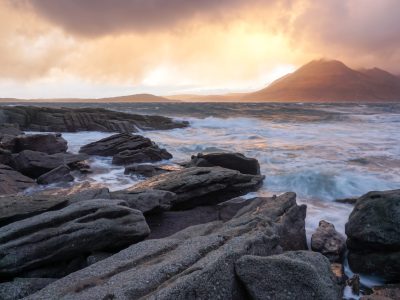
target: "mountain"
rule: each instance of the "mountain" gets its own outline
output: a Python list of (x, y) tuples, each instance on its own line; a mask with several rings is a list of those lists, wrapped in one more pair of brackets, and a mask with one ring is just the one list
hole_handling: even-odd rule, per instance
[(332, 60), (315, 60), (303, 66), (293, 73), (287, 75), (277, 80), (262, 90), (247, 94), (240, 99), (243, 101), (298, 101), (303, 102), (310, 101), (332, 102), (361, 101), (396, 101), (400, 100), (400, 78), (378, 68), (357, 71), (348, 67), (340, 61)]
[(230, 93), (228, 94), (204, 95), (188, 94), (183, 94), (177, 95), (167, 96), (165, 97), (171, 100), (177, 100), (187, 102), (240, 102), (242, 97), (246, 95), (246, 93)]
[(173, 100), (165, 98), (166, 97), (157, 96), (150, 94), (133, 94), (135, 95), (120, 96), (116, 97), (100, 98), (91, 98), (93, 99), (85, 98), (67, 98), (45, 99), (26, 99), (4, 98), (0, 98), (0, 102), (19, 102), (21, 103), (38, 102), (44, 103), (49, 102), (63, 102), (96, 103), (112, 102), (119, 103), (124, 103), (135, 102), (139, 103), (160, 102), (175, 102), (178, 100)]

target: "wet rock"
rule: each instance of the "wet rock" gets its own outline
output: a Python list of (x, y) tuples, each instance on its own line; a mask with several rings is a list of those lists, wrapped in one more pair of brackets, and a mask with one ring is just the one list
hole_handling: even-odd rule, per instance
[(347, 286), (349, 286), (351, 290), (353, 295), (359, 296), (360, 294), (360, 277), (358, 274), (354, 274), (353, 276), (346, 281)]
[(49, 154), (52, 154), (66, 152), (68, 147), (66, 140), (62, 138), (61, 134), (34, 134), (32, 135), (23, 135), (15, 137), (10, 143), (8, 150), (14, 153), (18, 153), (24, 150), (28, 150), (41, 152)]
[(340, 263), (331, 263), (331, 270), (334, 275), (335, 275), (336, 281), (340, 286), (344, 286), (346, 282), (347, 277), (345, 273), (343, 265)]
[(183, 168), (179, 166), (167, 165), (162, 165), (140, 164), (131, 164), (133, 165), (128, 165), (125, 169), (125, 174), (133, 174), (140, 175), (144, 177), (151, 177), (162, 174), (180, 170)]
[(172, 203), (172, 209), (185, 209), (192, 208), (199, 205), (205, 205), (216, 204), (247, 193), (256, 190), (262, 183), (264, 176), (256, 175), (243, 174), (237, 171), (218, 167), (194, 167), (155, 176), (128, 189), (128, 191), (141, 191), (149, 189), (153, 189), (170, 191), (175, 193), (178, 197)]
[(113, 156), (112, 163), (118, 165), (125, 165), (135, 163), (140, 163), (155, 162), (163, 160), (167, 160), (172, 158), (172, 156), (167, 150), (159, 148), (158, 146), (154, 146), (136, 150), (126, 150), (119, 153)]
[(294, 252), (288, 252), (281, 254), (267, 257), (251, 256), (245, 256), (238, 260), (235, 266), (236, 273), (250, 295), (251, 299), (280, 299), (284, 300), (301, 299), (313, 299), (336, 300), (341, 299), (341, 288), (337, 285), (335, 277), (331, 271), (329, 261), (321, 254), (309, 251), (298, 251)]
[(335, 202), (346, 204), (353, 204), (353, 205), (357, 202), (358, 198), (359, 197), (355, 197), (353, 198), (349, 198), (335, 199)]
[(400, 278), (400, 190), (391, 190), (393, 191), (375, 192), (370, 192), (358, 199), (346, 225), (347, 245), (349, 252), (348, 258), (350, 266), (354, 272), (379, 275), (389, 281), (399, 282)]
[(58, 167), (65, 165), (73, 167), (75, 163), (86, 160), (88, 156), (84, 154), (59, 153), (50, 155), (46, 154), (46, 153), (28, 150), (25, 150), (15, 155), (13, 160), (13, 164), (16, 170), (20, 172), (29, 177), (36, 178)]
[(200, 153), (196, 156), (192, 156), (191, 160), (187, 166), (190, 167), (206, 167), (219, 166), (224, 168), (236, 170), (244, 174), (260, 175), (260, 166), (257, 160), (253, 158), (249, 158), (240, 153), (214, 153), (204, 154)]
[(55, 281), (55, 279), (49, 278), (17, 278), (10, 282), (0, 283), (0, 299), (5, 300), (16, 300), (21, 299), (30, 295), (42, 289), (46, 286)]
[[(141, 298), (156, 299), (245, 299), (246, 293), (235, 272), (235, 262), (244, 255), (256, 255), (263, 256), (276, 254), (282, 251), (281, 241), (289, 238), (293, 240), (293, 236), (283, 236), (286, 227), (297, 228), (297, 238), (305, 240), (304, 220), (305, 216), (305, 206), (297, 206), (294, 193), (288, 193), (276, 198), (259, 198), (258, 206), (248, 210), (241, 215), (226, 222), (218, 221), (190, 227), (173, 235), (168, 238), (144, 241), (131, 246), (112, 256), (57, 281), (27, 299), (137, 299)], [(302, 221), (302, 227), (297, 227), (301, 222), (294, 221), (295, 215)]]
[(37, 183), (42, 184), (49, 184), (61, 182), (69, 182), (74, 181), (74, 177), (70, 174), (71, 169), (67, 166), (66, 165), (62, 165), (44, 174), (37, 178)]
[(151, 189), (149, 190), (145, 190), (141, 192), (130, 192), (126, 190), (118, 191), (110, 193), (112, 199), (118, 199), (125, 200), (130, 208), (136, 209), (140, 211), (144, 214), (159, 213), (171, 209), (171, 203), (176, 200), (177, 197), (176, 194), (168, 191), (156, 190)]
[(345, 238), (340, 234), (336, 231), (334, 225), (328, 222), (321, 220), (318, 228), (311, 238), (311, 249), (316, 252), (320, 253), (327, 257), (331, 262), (342, 262), (344, 254), (345, 248)]
[(27, 177), (8, 166), (0, 164), (0, 195), (11, 194), (20, 192), (28, 188), (33, 187), (36, 185), (35, 181), (28, 177)]
[(188, 127), (188, 122), (176, 121), (166, 117), (158, 116), (151, 116), (131, 114), (98, 108), (56, 108), (25, 106), (15, 106), (11, 107), (0, 107), (0, 123), (16, 123), (24, 130), (48, 132), (67, 132), (90, 131), (121, 132), (134, 132), (139, 129), (146, 130), (156, 129), (157, 130), (179, 128)]
[(0, 277), (14, 276), (20, 273), (71, 259), (88, 252), (107, 250), (117, 250), (144, 239), (150, 232), (142, 213), (126, 206), (126, 202), (115, 200), (97, 199), (74, 203), (60, 210), (43, 213), (30, 218), (12, 223), (1, 228), (0, 237)]
[(373, 294), (365, 296), (363, 296), (359, 299), (364, 300), (391, 300), (400, 299), (400, 285), (398, 284), (389, 284), (382, 286), (373, 288)]

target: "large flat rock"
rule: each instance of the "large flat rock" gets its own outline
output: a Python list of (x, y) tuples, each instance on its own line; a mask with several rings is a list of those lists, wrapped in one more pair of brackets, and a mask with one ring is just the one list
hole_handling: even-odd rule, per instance
[(246, 293), (235, 272), (235, 262), (245, 255), (253, 255), (266, 256), (280, 253), (284, 250), (296, 250), (305, 249), (305, 232), (304, 223), (306, 206), (297, 206), (294, 193), (288, 193), (276, 198), (260, 198), (250, 207), (245, 207), (232, 219), (226, 222), (218, 221), (190, 227), (173, 235), (168, 238), (144, 241), (130, 247), (108, 258), (63, 278), (27, 298), (30, 299), (170, 299), (245, 299)]
[(264, 178), (260, 175), (243, 174), (238, 171), (217, 167), (193, 167), (155, 176), (128, 189), (128, 191), (141, 191), (151, 189), (170, 191), (176, 194), (177, 198), (171, 203), (173, 209), (182, 209), (191, 208), (200, 205), (215, 204), (247, 193), (256, 190), (261, 184)]
[(19, 221), (10, 224), (1, 228), (0, 233), (0, 277), (12, 277), (20, 273), (48, 265), (60, 263), (87, 253), (104, 250), (118, 250), (143, 239), (151, 232), (141, 212), (127, 207), (126, 201), (118, 200), (95, 199), (74, 203), (60, 210), (47, 212)]
[(187, 122), (176, 121), (166, 117), (131, 114), (98, 108), (55, 108), (27, 106), (4, 106), (0, 108), (0, 123), (11, 123), (18, 124), (22, 130), (49, 132), (67, 132), (90, 131), (121, 132), (134, 132), (140, 129), (149, 130), (154, 129), (158, 130), (167, 129), (180, 128), (188, 126)]

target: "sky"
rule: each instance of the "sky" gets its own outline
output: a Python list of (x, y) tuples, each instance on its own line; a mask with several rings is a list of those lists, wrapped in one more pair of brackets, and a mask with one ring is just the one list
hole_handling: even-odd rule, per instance
[(274, 80), (292, 71), (311, 60), (324, 58), (341, 60), (352, 68), (370, 68), (376, 66), (400, 75), (400, 0), (208, 0), (0, 0), (0, 97), (33, 98), (105, 97), (141, 93), (165, 95), (195, 93), (207, 94), (250, 91), (262, 88)]

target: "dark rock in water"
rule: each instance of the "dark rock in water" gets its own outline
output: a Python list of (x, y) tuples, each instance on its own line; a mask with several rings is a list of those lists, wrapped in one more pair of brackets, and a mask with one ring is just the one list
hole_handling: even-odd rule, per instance
[(73, 166), (75, 163), (86, 160), (89, 157), (85, 154), (58, 153), (50, 155), (46, 154), (46, 153), (28, 150), (25, 150), (14, 156), (13, 163), (16, 170), (32, 178), (36, 178), (62, 165)]
[(347, 245), (349, 252), (348, 258), (350, 266), (354, 272), (379, 275), (391, 282), (400, 282), (400, 190), (391, 190), (393, 191), (374, 192), (370, 192), (359, 198), (352, 212), (346, 225)]
[(71, 171), (69, 167), (65, 165), (62, 165), (44, 174), (37, 178), (37, 183), (42, 184), (49, 184), (61, 182), (69, 182), (74, 181), (74, 177), (70, 174), (70, 170)]
[(55, 281), (57, 279), (47, 278), (17, 278), (10, 282), (0, 283), (0, 299), (5, 300), (16, 300), (21, 299), (30, 295), (42, 289), (46, 286)]
[(172, 158), (172, 155), (165, 150), (160, 148), (153, 142), (149, 139), (139, 135), (134, 135), (127, 133), (123, 133), (121, 134), (117, 134), (89, 144), (81, 147), (80, 152), (92, 155), (109, 156), (113, 156), (113, 163), (119, 165), (135, 163), (153, 162)]
[(27, 177), (8, 166), (0, 164), (0, 195), (11, 194), (20, 192), (28, 188), (33, 187), (36, 185), (35, 181), (28, 177)]
[(159, 116), (151, 116), (131, 114), (98, 108), (55, 108), (24, 106), (15, 106), (11, 107), (0, 107), (0, 123), (17, 123), (23, 130), (53, 132), (67, 132), (90, 131), (121, 132), (134, 132), (139, 129), (150, 130), (159, 130), (188, 127), (188, 123), (173, 120), (170, 118)]
[(49, 154), (52, 154), (66, 152), (68, 148), (66, 140), (62, 138), (61, 134), (35, 134), (33, 135), (24, 135), (15, 137), (9, 144), (7, 149), (14, 153), (18, 153), (24, 150), (28, 150), (41, 152)]
[(342, 262), (344, 254), (345, 248), (345, 238), (340, 234), (336, 231), (334, 225), (328, 222), (321, 220), (318, 228), (311, 238), (311, 249), (322, 254), (328, 258), (332, 262)]
[(218, 167), (202, 168), (204, 167), (193, 167), (165, 174), (158, 175), (136, 185), (128, 189), (130, 191), (141, 191), (149, 189), (165, 190), (173, 192), (177, 195), (177, 199), (172, 202), (172, 209), (185, 209), (194, 207), (200, 205), (205, 205), (216, 204), (232, 198), (238, 196), (242, 195), (255, 190), (260, 186), (264, 178), (262, 175), (255, 175), (243, 174), (237, 171)]
[(0, 125), (0, 136), (3, 135), (8, 135), (15, 136), (24, 134), (25, 133), (21, 131), (18, 124), (15, 124), (3, 123), (1, 124)]
[(219, 166), (224, 168), (236, 170), (244, 174), (260, 175), (260, 166), (257, 160), (253, 158), (249, 158), (240, 153), (214, 153), (204, 154), (200, 153), (196, 156), (192, 156), (191, 160), (187, 166), (190, 167), (206, 167)]
[(173, 192), (158, 190), (151, 189), (149, 190), (145, 190), (141, 192), (130, 192), (126, 190), (118, 191), (110, 193), (112, 199), (116, 199), (125, 200), (130, 208), (136, 209), (140, 211), (145, 214), (158, 213), (171, 209), (171, 203), (176, 200), (177, 196)]
[(400, 284), (389, 284), (384, 286), (374, 287), (373, 290), (373, 294), (361, 297), (360, 300), (393, 300), (400, 299)]
[(133, 165), (128, 165), (125, 169), (124, 174), (135, 174), (140, 175), (146, 177), (152, 177), (158, 175), (175, 171), (181, 170), (182, 168), (181, 166), (171, 165), (161, 165), (141, 164), (131, 164)]
[(298, 251), (294, 252), (288, 252), (281, 254), (267, 257), (251, 256), (245, 256), (238, 260), (235, 266), (236, 273), (248, 292), (251, 299), (259, 300), (270, 299), (288, 300), (299, 299), (313, 299), (336, 300), (341, 299), (341, 290), (339, 285), (337, 285), (335, 277), (331, 271), (329, 261), (321, 254), (309, 251)]
[(15, 222), (1, 228), (0, 237), (0, 277), (14, 276), (24, 272), (71, 259), (85, 253), (104, 250), (117, 250), (143, 239), (150, 233), (149, 228), (141, 212), (127, 207), (126, 201), (118, 200), (95, 199), (72, 204), (60, 210), (43, 213), (27, 219)]
[(355, 197), (353, 198), (349, 198), (335, 199), (335, 202), (347, 204), (355, 204), (357, 202), (358, 198), (359, 197)]
[[(276, 198), (260, 198), (257, 207), (249, 210), (227, 222), (218, 221), (190, 227), (165, 239), (147, 240), (131, 246), (112, 256), (57, 281), (29, 297), (28, 299), (145, 299), (242, 299), (246, 298), (246, 293), (235, 272), (235, 262), (244, 255), (273, 255), (281, 252), (281, 241), (295, 237), (283, 235), (289, 231), (282, 228), (297, 228), (297, 234), (295, 238), (305, 241), (305, 230), (304, 226), (305, 206), (297, 206), (294, 193), (288, 193)], [(301, 222), (303, 227), (297, 227)]]
[(163, 160), (167, 160), (172, 158), (172, 156), (167, 150), (159, 148), (158, 146), (153, 146), (145, 148), (136, 150), (126, 150), (114, 155), (112, 163), (118, 165), (125, 165), (135, 163), (141, 163), (154, 162)]

